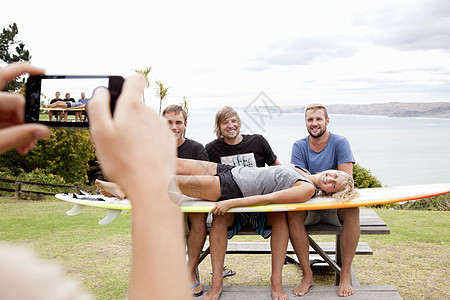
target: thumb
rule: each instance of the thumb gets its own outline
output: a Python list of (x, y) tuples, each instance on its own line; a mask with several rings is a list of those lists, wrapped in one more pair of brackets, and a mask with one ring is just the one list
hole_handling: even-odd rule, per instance
[(34, 141), (50, 136), (50, 129), (46, 126), (39, 124), (24, 124), (10, 127), (0, 130), (0, 154), (14, 148), (18, 148), (24, 145), (31, 145)]

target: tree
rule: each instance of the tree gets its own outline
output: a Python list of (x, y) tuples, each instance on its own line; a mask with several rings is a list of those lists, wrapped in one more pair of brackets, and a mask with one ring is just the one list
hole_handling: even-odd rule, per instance
[(186, 111), (187, 115), (189, 110), (188, 107), (188, 101), (186, 96), (183, 96), (183, 100), (180, 105), (182, 106), (182, 108)]
[[(151, 73), (152, 66), (146, 68), (141, 70), (137, 69), (134, 69), (134, 70), (136, 73), (144, 75), (146, 82), (146, 88), (149, 88), (150, 86), (150, 82), (148, 78), (150, 71)], [(145, 105), (145, 99), (143, 94), (143, 101)]]
[(156, 81), (157, 87), (157, 91), (156, 95), (159, 97), (160, 101), (159, 112), (159, 116), (161, 116), (161, 110), (162, 102), (167, 98), (168, 94), (169, 87), (164, 85), (161, 81)]
[(9, 170), (9, 173), (15, 176), (19, 176), (23, 173), (29, 173), (39, 169), (39, 173), (48, 174), (59, 175), (68, 183), (86, 183), (88, 180), (89, 162), (95, 158), (95, 152), (94, 147), (91, 141), (89, 132), (85, 130), (67, 129), (53, 129), (50, 137), (39, 141), (26, 157), (18, 154), (16, 150), (11, 150), (5, 153), (0, 156), (0, 166)]
[[(18, 28), (16, 23), (14, 23), (8, 27), (10, 28), (4, 28), (0, 34), (0, 61), (1, 61), (7, 64), (23, 61), (29, 61), (31, 58), (30, 52), (26, 50), (23, 42), (19, 40), (16, 40), (16, 36), (18, 33)], [(7, 91), (17, 91), (23, 88), (25, 82), (25, 78), (18, 78), (8, 83), (4, 90)]]

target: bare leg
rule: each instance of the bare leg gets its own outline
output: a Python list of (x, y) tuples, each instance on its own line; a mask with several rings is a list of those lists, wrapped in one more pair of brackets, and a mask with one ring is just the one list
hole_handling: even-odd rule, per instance
[[(199, 259), (201, 253), (206, 239), (206, 218), (207, 214), (201, 213), (191, 213), (187, 215), (191, 224), (190, 231), (188, 239), (189, 259), (188, 265), (189, 271), (191, 278), (191, 286), (194, 286), (197, 282), (196, 273), (196, 269)], [(196, 294), (202, 291), (202, 285), (198, 285), (194, 288), (193, 293)]]
[(272, 299), (277, 300), (287, 300), (288, 296), (283, 289), (282, 282), (282, 272), (286, 254), (287, 246), (289, 239), (289, 232), (286, 213), (267, 213), (268, 220), (268, 224), (272, 226), (272, 231), (270, 243), (271, 247), (272, 268), (271, 281)]
[(292, 290), (295, 295), (301, 296), (305, 295), (313, 285), (313, 274), (309, 262), (309, 241), (304, 222), (307, 215), (307, 211), (300, 211), (298, 212), (288, 212), (288, 218), (290, 239), (296, 254), (300, 262), (302, 269), (303, 273), (303, 277), (299, 285), (298, 285)]
[(343, 297), (349, 296), (354, 294), (354, 291), (351, 285), (351, 266), (355, 253), (358, 243), (360, 234), (359, 211), (359, 207), (353, 208), (339, 209), (338, 214), (340, 218), (343, 222), (343, 226), (341, 238), (342, 264), (339, 287), (338, 290), (338, 296)]
[(205, 175), (214, 176), (217, 172), (217, 163), (210, 162), (204, 161), (187, 159), (177, 158), (177, 170), (176, 175)]
[(212, 275), (212, 285), (210, 291), (202, 298), (205, 300), (218, 300), (222, 291), (223, 281), (223, 276), (222, 278), (224, 262), (227, 246), (227, 228), (233, 224), (234, 220), (234, 215), (228, 212), (227, 214), (220, 216), (215, 215), (211, 226), (210, 237), (211, 262), (213, 274)]
[[(49, 110), (49, 121), (52, 121), (53, 114), (52, 110)], [(44, 107), (46, 107), (45, 105)], [(57, 117), (56, 118), (57, 120)]]
[[(217, 201), (221, 195), (219, 178), (217, 176), (197, 175), (192, 176), (188, 175), (176, 175), (177, 183), (180, 189), (183, 194), (191, 197), (200, 198), (207, 200), (213, 201)], [(109, 193), (115, 196), (120, 199), (125, 198), (125, 193), (121, 187), (116, 183), (104, 181), (96, 179), (95, 183), (100, 189)]]
[(67, 122), (68, 113), (67, 109), (64, 113), (64, 121)]
[(101, 190), (105, 191), (110, 194), (120, 199), (124, 199), (125, 198), (125, 194), (122, 188), (116, 183), (104, 181), (97, 179), (96, 178), (95, 183)]
[(192, 197), (197, 198), (201, 198), (205, 200), (213, 201), (217, 201), (221, 196), (220, 183), (220, 179), (216, 176), (204, 175), (193, 175), (195, 176), (187, 175), (176, 175), (177, 182), (182, 194)]

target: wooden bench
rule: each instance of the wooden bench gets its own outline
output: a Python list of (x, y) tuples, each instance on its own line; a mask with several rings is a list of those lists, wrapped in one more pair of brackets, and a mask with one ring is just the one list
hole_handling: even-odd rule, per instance
[[(311, 299), (330, 300), (334, 299), (365, 300), (397, 300), (397, 299), (401, 300), (402, 298), (396, 289), (393, 285), (376, 285), (372, 286), (354, 286), (355, 294), (346, 298), (338, 297), (337, 292), (338, 286), (313, 286), (305, 296), (300, 297), (296, 296), (291, 292), (294, 287), (283, 287), (285, 291), (288, 295), (290, 300), (306, 299)], [(244, 300), (265, 299), (272, 299), (270, 286), (223, 286), (223, 291), (219, 300), (236, 299)], [(208, 286), (203, 286), (204, 294), (209, 291), (210, 287)], [(198, 297), (197, 299), (203, 299), (203, 297)]]
[[(342, 264), (341, 251), (341, 237), (342, 227), (326, 224), (317, 224), (306, 227), (309, 236), (310, 246), (310, 254), (317, 254), (330, 266), (335, 270), (335, 284), (338, 285), (340, 278), (340, 269)], [(360, 223), (361, 235), (372, 234), (390, 234), (390, 231), (385, 222), (371, 209), (360, 209)], [(268, 242), (228, 242), (227, 254), (270, 254), (270, 247)], [(311, 237), (311, 235), (335, 235), (336, 239), (334, 243), (316, 243)], [(367, 243), (359, 243), (357, 248), (356, 255), (373, 255), (372, 251)], [(210, 252), (209, 245), (206, 245), (199, 259), (199, 264), (203, 261)], [(256, 232), (250, 229), (245, 229), (238, 233), (241, 235), (257, 235)], [(352, 284), (355, 286), (360, 285), (355, 274), (352, 269)], [(294, 253), (291, 245), (287, 253)]]

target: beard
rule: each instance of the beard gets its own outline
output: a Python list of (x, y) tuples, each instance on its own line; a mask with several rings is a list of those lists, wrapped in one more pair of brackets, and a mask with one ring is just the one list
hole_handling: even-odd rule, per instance
[(317, 134), (313, 134), (311, 129), (309, 127), (307, 130), (311, 137), (315, 138), (319, 138), (325, 134), (327, 130), (325, 127), (325, 129), (321, 128)]

